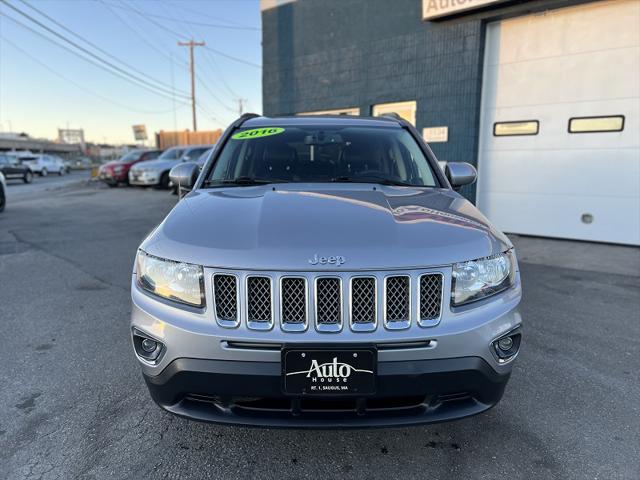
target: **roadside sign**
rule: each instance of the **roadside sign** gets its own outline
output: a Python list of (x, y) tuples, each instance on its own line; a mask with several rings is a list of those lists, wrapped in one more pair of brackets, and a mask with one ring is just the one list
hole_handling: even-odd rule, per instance
[(133, 125), (133, 131), (135, 140), (144, 141), (148, 139), (145, 125)]

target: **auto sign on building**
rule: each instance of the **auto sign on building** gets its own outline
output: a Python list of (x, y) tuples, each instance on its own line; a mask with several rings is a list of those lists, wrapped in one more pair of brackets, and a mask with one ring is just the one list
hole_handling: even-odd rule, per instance
[(390, 3), (385, 0), (263, 1), (263, 109), (266, 115), (328, 113), (366, 115), (394, 112), (416, 126), (441, 161), (467, 161), (476, 165), (479, 173), (477, 186), (462, 190), (500, 229), (513, 233), (640, 245), (640, 27), (640, 0), (583, 1), (554, 0), (519, 2), (495, 0), (406, 0)]

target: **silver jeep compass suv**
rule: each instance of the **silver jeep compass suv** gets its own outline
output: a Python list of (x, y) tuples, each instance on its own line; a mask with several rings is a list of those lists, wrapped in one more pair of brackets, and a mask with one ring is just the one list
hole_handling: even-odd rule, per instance
[(168, 411), (192, 419), (212, 422), (286, 427), (351, 427), (403, 425), (444, 421), (474, 415), (490, 408), (500, 401), (521, 343), (520, 280), (513, 246), (475, 207), (454, 190), (475, 181), (476, 170), (466, 163), (448, 163), (443, 173), (433, 153), (411, 125), (395, 117), (294, 117), (272, 118), (244, 115), (227, 129), (200, 172), (196, 163), (175, 166), (170, 175), (184, 197), (140, 246), (133, 271), (131, 332), (134, 350), (153, 400)]

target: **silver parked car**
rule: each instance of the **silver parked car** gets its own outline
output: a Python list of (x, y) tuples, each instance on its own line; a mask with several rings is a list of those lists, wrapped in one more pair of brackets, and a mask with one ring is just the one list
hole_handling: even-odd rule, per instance
[(149, 186), (153, 186), (165, 189), (170, 187), (169, 172), (172, 167), (181, 162), (193, 162), (197, 160), (200, 155), (211, 147), (211, 145), (192, 145), (188, 146), (174, 147), (163, 152), (157, 159), (153, 160), (140, 162), (131, 167), (129, 171), (129, 183), (132, 185)]
[(189, 192), (139, 247), (133, 273), (131, 331), (134, 350), (153, 400), (169, 412), (192, 419), (223, 423), (321, 428), (405, 425), (453, 420), (486, 411), (501, 399), (521, 344), (521, 284), (513, 244), (455, 189), (475, 181), (476, 171), (470, 164), (449, 162), (444, 171), (413, 126), (397, 118), (335, 117), (299, 117), (265, 118), (246, 114), (228, 128), (200, 174), (196, 164), (180, 164), (170, 172), (173, 181)]
[(61, 176), (68, 173), (68, 168), (63, 159), (55, 155), (45, 154), (39, 154), (37, 155), (20, 157), (21, 163), (28, 166), (32, 172), (37, 173), (41, 176), (46, 176), (51, 173)]

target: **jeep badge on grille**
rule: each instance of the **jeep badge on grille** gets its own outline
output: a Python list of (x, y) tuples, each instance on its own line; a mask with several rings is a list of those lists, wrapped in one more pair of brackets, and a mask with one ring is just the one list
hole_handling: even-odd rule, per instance
[(331, 256), (327, 257), (323, 256), (319, 256), (316, 253), (312, 258), (308, 260), (309, 264), (314, 265), (328, 265), (326, 264), (340, 266), (346, 262), (346, 258), (343, 256)]

